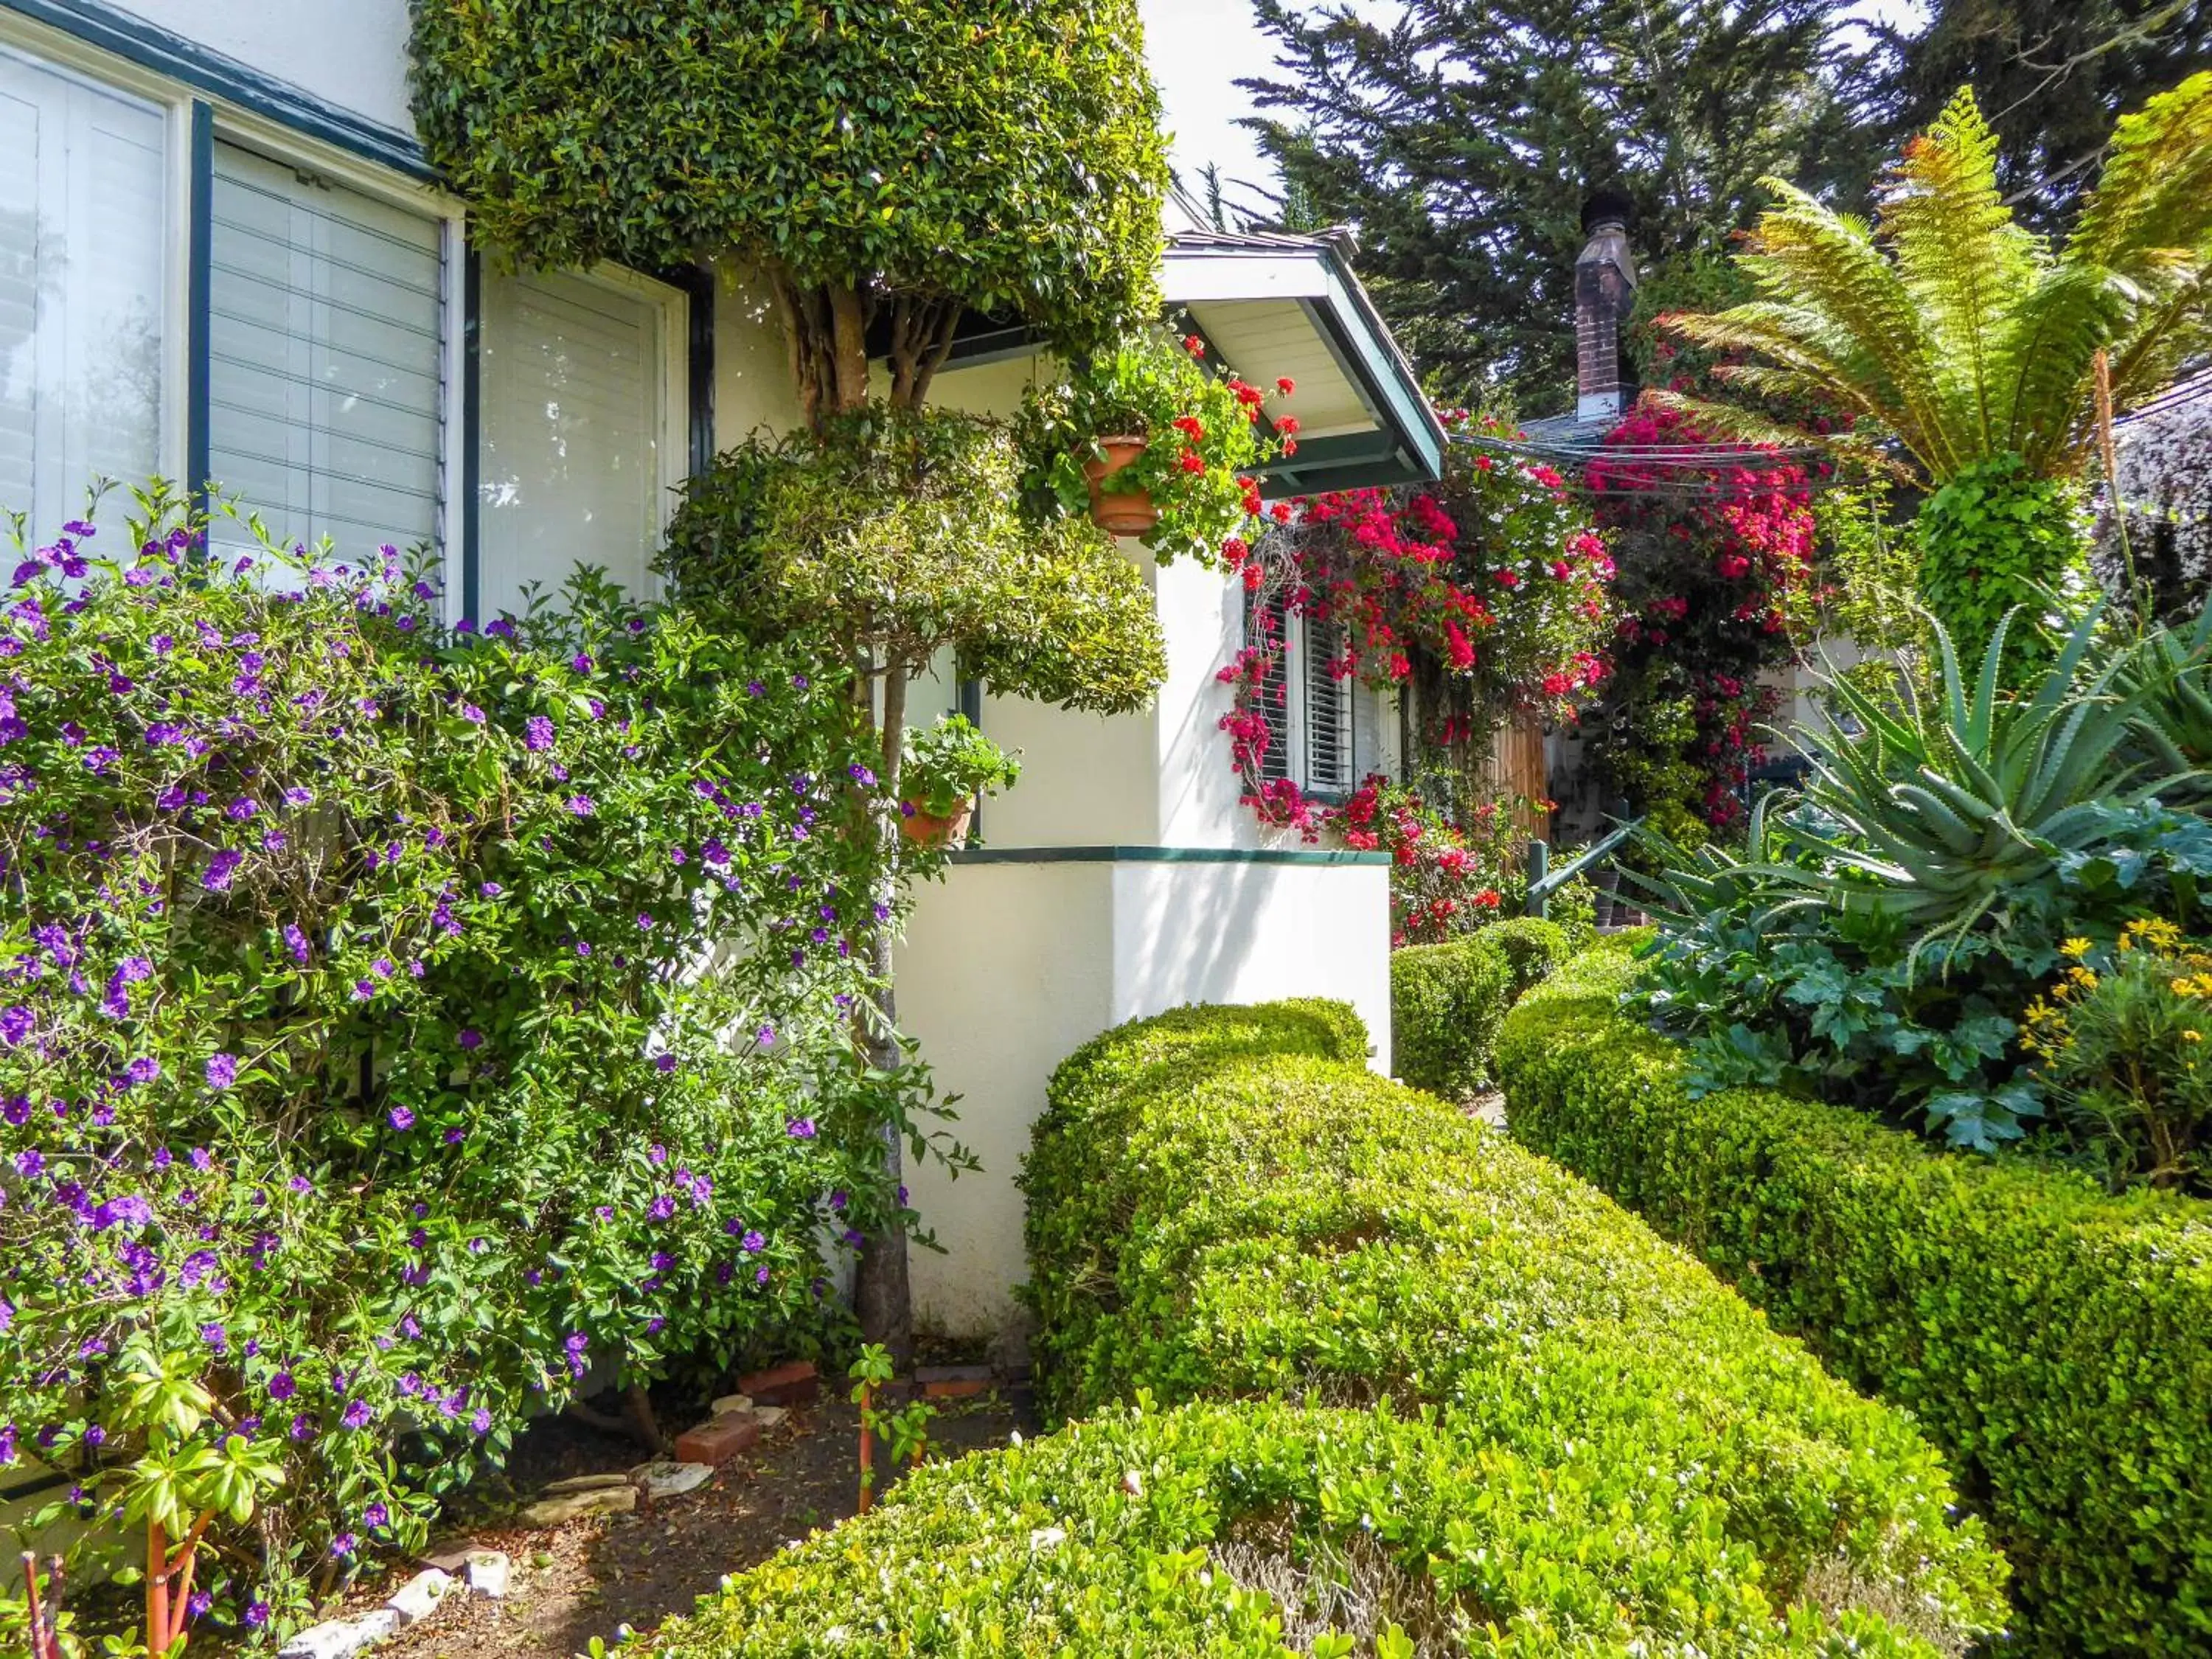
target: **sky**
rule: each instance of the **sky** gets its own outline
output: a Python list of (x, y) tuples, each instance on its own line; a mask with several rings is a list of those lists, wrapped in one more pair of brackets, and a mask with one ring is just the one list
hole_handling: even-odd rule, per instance
[[(1274, 66), (1269, 43), (1254, 21), (1251, 0), (1139, 0), (1146, 31), (1147, 58), (1163, 97), (1177, 175), (1191, 179), (1209, 161), (1218, 164), (1225, 179), (1274, 183), (1274, 170), (1261, 159), (1250, 133), (1237, 125), (1237, 118), (1255, 113), (1249, 95), (1234, 84), (1238, 77), (1272, 74)], [(1924, 0), (1861, 0), (1854, 12), (1903, 21), (1924, 14)], [(1386, 14), (1392, 9), (1388, 0), (1357, 0), (1361, 8)]]

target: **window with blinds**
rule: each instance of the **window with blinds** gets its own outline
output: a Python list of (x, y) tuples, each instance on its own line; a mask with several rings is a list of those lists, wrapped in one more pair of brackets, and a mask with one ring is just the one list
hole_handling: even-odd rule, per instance
[(441, 538), (446, 406), (443, 229), (439, 222), (233, 145), (216, 146), (212, 203), (208, 434), (210, 476), (287, 540), (310, 543), (326, 534), (346, 553), (360, 554), (380, 544), (437, 544)]
[(88, 485), (99, 477), (131, 484), (160, 470), (164, 389), (165, 315), (163, 250), (168, 240), (163, 112), (5, 51), (0, 54), (0, 508), (28, 514), (30, 532), (43, 544), (83, 509)]
[(1330, 672), (1330, 663), (1342, 657), (1346, 642), (1342, 629), (1290, 612), (1285, 599), (1279, 595), (1247, 611), (1248, 643), (1273, 645), (1274, 653), (1257, 690), (1273, 735), (1260, 766), (1262, 781), (1289, 780), (1304, 790), (1332, 793), (1348, 792), (1353, 786), (1352, 683)]
[(481, 428), (478, 462), (479, 605), (486, 612), (520, 609), (529, 585), (555, 594), (579, 564), (596, 565), (633, 594), (649, 591), (652, 558), (669, 504), (666, 446), (678, 441), (671, 426), (669, 349), (684, 337), (683, 295), (643, 280), (620, 283), (568, 274), (486, 275), (483, 286), (479, 343)]

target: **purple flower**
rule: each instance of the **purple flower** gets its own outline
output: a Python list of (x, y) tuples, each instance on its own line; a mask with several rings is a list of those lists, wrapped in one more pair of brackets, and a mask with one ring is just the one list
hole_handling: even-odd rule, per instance
[(313, 1419), (307, 1414), (301, 1413), (293, 1417), (288, 1430), (289, 1437), (295, 1442), (302, 1443), (313, 1437), (315, 1429)]
[(0, 1012), (0, 1038), (11, 1047), (19, 1046), (31, 1033), (35, 1023), (33, 1011), (27, 1006), (15, 1006)]
[(490, 880), (481, 884), (478, 890), (481, 896), (488, 898), (495, 898), (500, 896), (504, 890), (501, 884)]
[(534, 752), (541, 752), (552, 747), (555, 740), (555, 729), (553, 721), (545, 715), (532, 715), (526, 722), (525, 741), (526, 749)]
[(348, 1405), (342, 1417), (342, 1421), (348, 1429), (359, 1430), (367, 1427), (372, 1419), (371, 1407), (364, 1399), (356, 1399)]
[(204, 1617), (213, 1607), (213, 1595), (204, 1589), (193, 1591), (187, 1599), (187, 1611), (192, 1618)]
[(473, 1413), (471, 1420), (472, 1428), (477, 1435), (488, 1434), (493, 1425), (492, 1415), (487, 1408), (480, 1407)]
[(363, 1512), (362, 1523), (366, 1528), (372, 1531), (381, 1530), (388, 1525), (389, 1518), (387, 1507), (381, 1501), (371, 1503)]
[(848, 768), (848, 774), (854, 781), (865, 787), (872, 787), (877, 781), (875, 774), (868, 768), (855, 763)]
[(414, 1112), (405, 1105), (395, 1105), (388, 1111), (388, 1119), (393, 1129), (402, 1132), (410, 1129), (416, 1121)]
[(787, 1125), (787, 1134), (792, 1138), (800, 1139), (811, 1139), (817, 1135), (817, 1127), (811, 1118), (801, 1117), (789, 1121)]
[(293, 1398), (296, 1392), (297, 1384), (289, 1371), (280, 1370), (270, 1377), (267, 1385), (267, 1391), (271, 1399), (279, 1402)]
[(141, 1085), (153, 1082), (161, 1075), (160, 1061), (150, 1056), (142, 1056), (132, 1060), (126, 1068), (125, 1074), (131, 1085)]
[(473, 1051), (480, 1047), (483, 1041), (481, 1032), (472, 1026), (461, 1029), (457, 1038), (458, 1045), (465, 1050)]
[(467, 722), (472, 724), (483, 724), (486, 717), (482, 708), (471, 703), (464, 702), (461, 710), (462, 718)]
[(243, 861), (244, 854), (235, 850), (228, 848), (216, 851), (201, 878), (202, 885), (210, 891), (228, 892), (234, 872)]
[(571, 668), (579, 675), (587, 675), (593, 672), (595, 665), (592, 658), (586, 653), (579, 652), (571, 659)]
[(270, 1617), (271, 1610), (266, 1602), (257, 1600), (250, 1603), (245, 1611), (244, 1620), (249, 1627), (258, 1629), (265, 1626)]
[(341, 1559), (353, 1554), (357, 1547), (358, 1541), (355, 1534), (349, 1532), (338, 1534), (332, 1540), (330, 1548), (330, 1554), (334, 1559)]
[(295, 963), (304, 965), (309, 960), (310, 951), (307, 939), (301, 929), (295, 926), (288, 924), (283, 930), (283, 937)]
[(312, 803), (314, 798), (312, 791), (305, 787), (295, 785), (286, 787), (283, 793), (283, 799), (287, 805), (296, 807), (305, 806)]
[(678, 1062), (676, 1057), (670, 1054), (662, 1054), (655, 1058), (653, 1063), (656, 1068), (663, 1073), (672, 1073), (676, 1068)]
[(243, 822), (252, 819), (258, 811), (257, 804), (249, 798), (240, 797), (232, 801), (225, 809), (227, 816), (234, 821)]
[(773, 1045), (776, 1034), (772, 1025), (763, 1024), (756, 1034), (759, 1045), (764, 1048)]
[(226, 1052), (219, 1052), (210, 1056), (205, 1064), (205, 1076), (210, 1086), (219, 1091), (230, 1089), (236, 1080), (238, 1061), (234, 1056)]
[(757, 1230), (747, 1230), (740, 1240), (742, 1249), (748, 1253), (757, 1254), (764, 1249), (766, 1242), (764, 1236)]
[(210, 1322), (201, 1325), (199, 1334), (202, 1340), (218, 1352), (225, 1351), (228, 1343), (225, 1328), (220, 1322)]
[(586, 795), (580, 793), (571, 797), (567, 803), (568, 809), (574, 815), (581, 817), (592, 815), (595, 810), (594, 802)]

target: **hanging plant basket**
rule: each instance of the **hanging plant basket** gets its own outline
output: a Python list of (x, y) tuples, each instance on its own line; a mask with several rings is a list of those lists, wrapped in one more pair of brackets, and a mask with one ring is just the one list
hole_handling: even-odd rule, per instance
[(1097, 525), (1111, 533), (1122, 536), (1140, 535), (1151, 531), (1158, 522), (1159, 511), (1149, 495), (1141, 489), (1114, 489), (1112, 480), (1146, 453), (1150, 443), (1144, 434), (1119, 434), (1100, 437), (1095, 441), (1103, 455), (1085, 463), (1084, 471), (1090, 489), (1091, 517)]
[(972, 797), (960, 802), (949, 817), (933, 814), (919, 803), (908, 801), (902, 805), (901, 834), (909, 843), (928, 848), (965, 846), (976, 804)]

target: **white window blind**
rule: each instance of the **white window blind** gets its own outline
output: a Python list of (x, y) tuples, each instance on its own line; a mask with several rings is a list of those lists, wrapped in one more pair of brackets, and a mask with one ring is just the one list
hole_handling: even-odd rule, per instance
[(1279, 595), (1247, 611), (1248, 644), (1272, 647), (1273, 654), (1256, 695), (1272, 728), (1272, 738), (1260, 767), (1262, 781), (1291, 781), (1304, 790), (1334, 793), (1352, 788), (1352, 684), (1331, 673), (1330, 663), (1342, 657), (1346, 644), (1343, 629), (1290, 611), (1285, 596)]
[(579, 564), (596, 565), (632, 594), (644, 594), (669, 499), (663, 483), (668, 446), (678, 441), (671, 428), (669, 348), (681, 335), (681, 295), (656, 283), (616, 284), (573, 274), (487, 275), (483, 281), (479, 343), (481, 416), (478, 492), (479, 604), (486, 612), (520, 609), (529, 584), (554, 595)]
[(1346, 644), (1340, 629), (1306, 619), (1303, 628), (1304, 650), (1306, 787), (1326, 792), (1345, 792), (1352, 787), (1352, 683), (1334, 674), (1330, 665), (1343, 656)]
[(445, 371), (443, 238), (439, 222), (228, 144), (216, 146), (210, 277), (209, 447), (211, 477), (288, 540), (311, 542), (326, 534), (349, 556), (386, 542), (403, 547), (440, 540), (443, 477)]
[(160, 470), (164, 384), (164, 251), (169, 240), (165, 185), (166, 118), (161, 112), (9, 52), (0, 52), (0, 508), (26, 513), (40, 544), (82, 510), (86, 489), (98, 476), (131, 484)]

